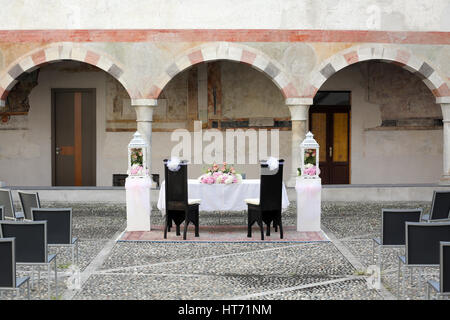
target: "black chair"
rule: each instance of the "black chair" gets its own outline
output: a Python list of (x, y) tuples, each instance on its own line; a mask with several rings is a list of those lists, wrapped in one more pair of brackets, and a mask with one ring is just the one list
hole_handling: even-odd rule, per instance
[(0, 220), (5, 220), (4, 214), (5, 210), (4, 212), (4, 206), (0, 206)]
[(25, 217), (24, 216), (23, 212), (16, 212), (13, 201), (11, 190), (7, 189), (0, 189), (0, 205), (4, 206), (4, 218), (6, 219), (10, 219), (14, 220), (18, 219), (22, 219)]
[(14, 237), (16, 246), (16, 263), (19, 265), (32, 265), (32, 285), (34, 278), (34, 267), (38, 266), (38, 280), (40, 280), (40, 266), (47, 266), (48, 279), (48, 295), (50, 299), (50, 267), (52, 262), (54, 262), (55, 278), (55, 297), (57, 297), (57, 273), (56, 254), (48, 254), (47, 237), (47, 221), (0, 221), (0, 231), (2, 237)]
[(187, 161), (181, 161), (178, 171), (171, 171), (167, 166), (168, 159), (164, 159), (165, 171), (165, 212), (166, 210), (164, 229), (164, 238), (167, 239), (167, 234), (173, 221), (176, 226), (176, 236), (180, 235), (180, 224), (185, 221), (183, 239), (186, 241), (188, 224), (191, 222), (195, 225), (195, 237), (199, 237), (199, 211), (200, 199), (188, 199), (187, 167)]
[(438, 299), (444, 296), (450, 297), (450, 242), (440, 242), (440, 277), (439, 281), (429, 280), (427, 288), (427, 295), (428, 301), (430, 298), (430, 288), (437, 292)]
[(374, 264), (375, 246), (378, 245), (378, 253), (380, 270), (382, 270), (382, 248), (394, 248), (403, 247), (405, 244), (405, 222), (420, 222), (422, 211), (421, 207), (416, 209), (382, 209), (381, 238), (373, 238), (372, 255), (372, 261)]
[[(16, 295), (20, 290), (21, 286), (25, 283), (27, 283), (27, 298), (30, 299), (30, 294), (29, 277), (16, 277), (16, 259), (15, 255), (16, 251), (15, 246), (15, 238), (0, 238), (0, 290), (12, 290), (16, 292)], [(1, 299), (1, 293), (0, 296)]]
[(450, 219), (450, 191), (434, 191), (433, 194), (431, 209), (430, 214), (424, 214), (421, 220), (430, 222), (435, 221), (444, 221)]
[(400, 290), (400, 273), (402, 273), (402, 280), (403, 278), (403, 268), (406, 267), (410, 268), (412, 279), (412, 273), (415, 267), (419, 270), (419, 291), (421, 291), (421, 270), (425, 267), (435, 267), (439, 266), (440, 260), (440, 241), (450, 241), (450, 223), (439, 222), (429, 223), (423, 223), (405, 222), (405, 255), (399, 255), (398, 274), (398, 295)]
[(264, 228), (263, 223), (266, 223), (266, 235), (270, 237), (270, 225), (272, 221), (276, 232), (278, 226), (280, 230), (280, 238), (283, 239), (283, 233), (281, 213), (282, 211), (282, 185), (284, 160), (280, 159), (279, 162), (279, 168), (272, 171), (270, 170), (266, 161), (261, 161), (260, 199), (245, 199), (248, 207), (248, 237), (252, 237), (252, 225), (256, 222), (260, 228), (261, 236), (261, 240), (264, 240)]
[(32, 218), (31, 209), (34, 208), (40, 208), (40, 201), (39, 196), (37, 192), (33, 193), (24, 192), (22, 191), (18, 191), (18, 193), (22, 208), (24, 216), (24, 219), (29, 220), (33, 220)]
[(32, 208), (31, 211), (32, 221), (47, 221), (47, 242), (49, 247), (70, 247), (72, 254), (72, 263), (75, 263), (75, 250), (76, 252), (76, 259), (78, 264), (78, 238), (72, 236), (72, 208)]

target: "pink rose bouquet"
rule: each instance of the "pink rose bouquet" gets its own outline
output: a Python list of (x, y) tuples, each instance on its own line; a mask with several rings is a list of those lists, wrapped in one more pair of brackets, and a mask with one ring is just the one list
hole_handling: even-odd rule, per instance
[(148, 170), (145, 170), (142, 165), (137, 164), (133, 164), (130, 169), (128, 173), (129, 175), (134, 176), (140, 176), (145, 174), (143, 173), (147, 173), (148, 175)]
[(318, 168), (315, 165), (311, 164), (306, 164), (304, 168), (303, 174), (307, 176), (314, 176), (317, 174), (315, 173), (320, 174), (320, 172)]
[(207, 168), (205, 173), (199, 177), (199, 182), (206, 184), (227, 184), (240, 183), (242, 180), (242, 176), (236, 172), (234, 166), (228, 167), (226, 161), (220, 166), (214, 163), (211, 167)]

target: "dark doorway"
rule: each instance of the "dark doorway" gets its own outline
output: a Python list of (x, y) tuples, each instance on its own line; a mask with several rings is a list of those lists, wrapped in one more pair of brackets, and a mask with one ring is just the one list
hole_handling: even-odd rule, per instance
[(314, 135), (314, 137), (320, 146), (319, 159), (319, 164), (321, 172), (320, 176), (323, 184), (350, 184), (350, 143), (350, 92), (321, 92), (317, 93), (314, 104), (310, 109), (309, 121), (310, 125), (310, 130)]
[(54, 186), (96, 186), (96, 118), (95, 89), (52, 89), (52, 159), (53, 173), (52, 182)]

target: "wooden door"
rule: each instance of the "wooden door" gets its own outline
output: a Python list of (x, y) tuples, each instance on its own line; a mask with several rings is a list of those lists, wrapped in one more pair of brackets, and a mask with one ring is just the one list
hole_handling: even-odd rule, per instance
[(310, 130), (314, 135), (314, 137), (320, 146), (319, 157), (319, 164), (321, 172), (320, 176), (323, 184), (349, 184), (350, 166), (350, 106), (312, 106), (310, 109)]
[(52, 89), (52, 144), (53, 186), (96, 186), (96, 126), (95, 89)]

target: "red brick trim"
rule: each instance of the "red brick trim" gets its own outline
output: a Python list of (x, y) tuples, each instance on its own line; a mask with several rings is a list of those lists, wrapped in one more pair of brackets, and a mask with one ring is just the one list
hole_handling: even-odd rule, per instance
[(46, 62), (46, 57), (45, 52), (44, 50), (40, 50), (32, 55), (31, 57), (34, 63), (34, 65), (39, 65), (45, 62)]
[(348, 64), (349, 65), (355, 63), (359, 61), (359, 59), (358, 55), (356, 51), (352, 51), (344, 55), (344, 59), (345, 58)]
[(242, 52), (241, 61), (248, 64), (253, 64), (254, 61), (256, 57), (256, 54), (247, 50), (243, 50)]
[(192, 64), (193, 65), (204, 61), (203, 56), (201, 50), (197, 50), (188, 55), (188, 57), (190, 61)]
[(256, 29), (122, 29), (56, 30), (0, 30), (0, 42), (39, 42), (43, 43), (56, 42), (159, 42), (163, 41), (176, 42), (216, 41), (239, 42), (339, 42), (372, 43), (419, 44), (430, 44), (439, 45), (450, 44), (450, 32), (420, 31), (385, 31), (363, 30), (290, 30)]
[(92, 51), (88, 50), (86, 54), (85, 62), (96, 66), (101, 56)]

